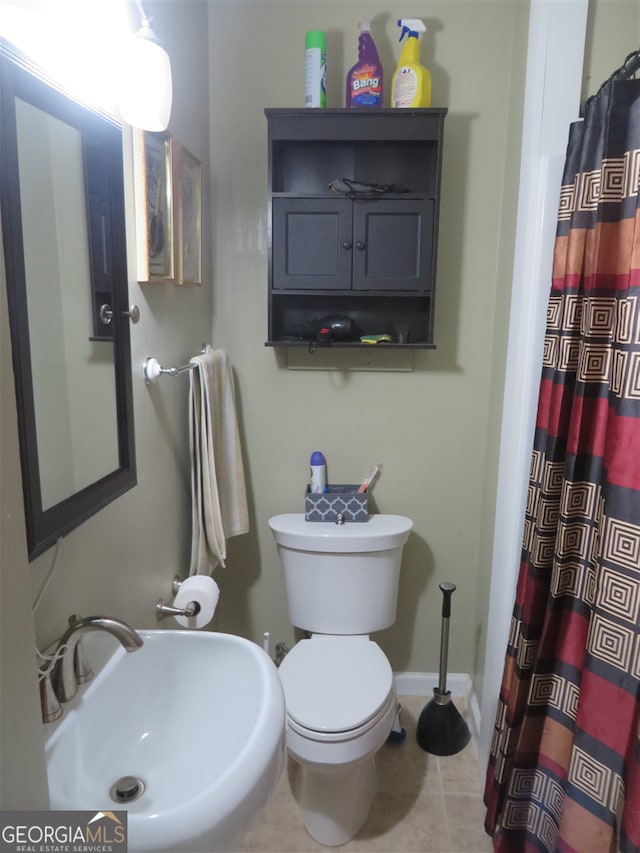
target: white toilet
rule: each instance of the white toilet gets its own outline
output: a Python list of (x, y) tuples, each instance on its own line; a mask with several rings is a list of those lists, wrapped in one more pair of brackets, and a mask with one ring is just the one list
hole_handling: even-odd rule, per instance
[(369, 633), (389, 627), (395, 622), (399, 574), (403, 547), (413, 524), (404, 516), (378, 514), (370, 516), (368, 521), (339, 524), (328, 522), (306, 522), (303, 514), (283, 514), (269, 520), (283, 564), (290, 619), (293, 625), (312, 633), (311, 639), (300, 640), (284, 658), (279, 670), (285, 696), (287, 715), (286, 737), (289, 753), (300, 766), (300, 779), (295, 793), (307, 831), (321, 843), (332, 847), (349, 842), (366, 820), (376, 788), (375, 755), (389, 735), (395, 718), (396, 702), (391, 666), (379, 646), (368, 637)]

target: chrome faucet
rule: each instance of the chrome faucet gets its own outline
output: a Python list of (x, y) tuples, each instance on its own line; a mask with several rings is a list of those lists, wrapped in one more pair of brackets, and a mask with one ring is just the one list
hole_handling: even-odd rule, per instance
[(68, 649), (57, 659), (52, 672), (52, 682), (54, 690), (60, 702), (67, 702), (77, 693), (78, 684), (89, 680), (93, 674), (83, 658), (80, 643), (83, 634), (93, 630), (103, 630), (114, 636), (127, 652), (137, 651), (143, 644), (143, 640), (136, 631), (124, 622), (106, 616), (94, 616), (78, 619), (73, 615), (69, 620), (69, 626), (57, 644), (56, 655), (65, 645)]

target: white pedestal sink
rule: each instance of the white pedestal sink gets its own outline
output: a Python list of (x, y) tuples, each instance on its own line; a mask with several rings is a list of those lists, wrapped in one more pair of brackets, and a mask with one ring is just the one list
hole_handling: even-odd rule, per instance
[(106, 660), (100, 672), (64, 708), (66, 713), (50, 729), (45, 751), (52, 810), (128, 811), (129, 853), (140, 851), (230, 851), (273, 793), (284, 763), (284, 700), (277, 671), (267, 654), (256, 644), (234, 635), (182, 630), (139, 631), (144, 647), (127, 655), (112, 636), (92, 631), (82, 639), (86, 658), (94, 670)]

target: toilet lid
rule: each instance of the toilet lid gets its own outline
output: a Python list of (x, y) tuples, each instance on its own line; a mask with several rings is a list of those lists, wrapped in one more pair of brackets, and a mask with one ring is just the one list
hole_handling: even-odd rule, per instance
[(304, 728), (324, 732), (342, 732), (357, 728), (375, 715), (384, 704), (393, 686), (393, 674), (388, 660), (377, 644), (365, 637), (351, 637), (315, 636), (309, 640), (300, 640), (287, 655), (278, 669), (284, 690), (287, 714)]

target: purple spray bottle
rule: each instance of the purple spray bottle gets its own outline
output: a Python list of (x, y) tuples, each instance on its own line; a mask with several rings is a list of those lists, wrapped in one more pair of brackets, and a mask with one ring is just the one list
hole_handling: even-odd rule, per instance
[(383, 70), (374, 41), (370, 33), (370, 21), (364, 20), (359, 23), (359, 56), (358, 61), (348, 72), (346, 80), (346, 108), (373, 107), (382, 107), (383, 83)]

